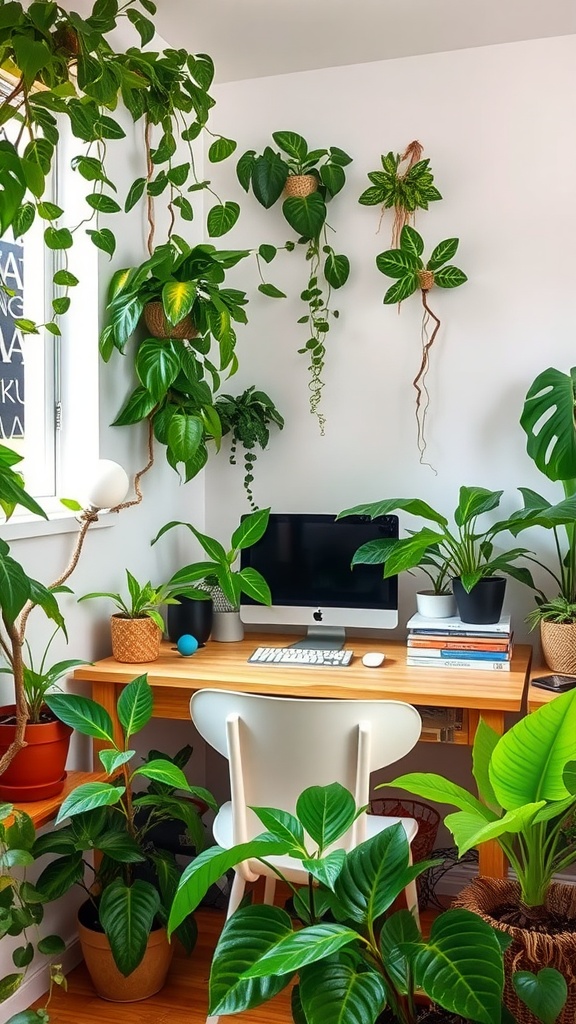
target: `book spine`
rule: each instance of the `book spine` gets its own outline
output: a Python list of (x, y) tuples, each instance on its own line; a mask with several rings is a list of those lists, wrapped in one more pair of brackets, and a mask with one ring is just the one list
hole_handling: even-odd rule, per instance
[(442, 660), (457, 658), (463, 660), (480, 660), (505, 661), (510, 660), (510, 654), (507, 652), (479, 651), (461, 650), (454, 651), (443, 649), (427, 648), (409, 649), (409, 656), (416, 658), (426, 657), (429, 658), (438, 658)]
[(412, 667), (469, 669), (473, 671), (480, 670), (503, 671), (510, 671), (510, 661), (474, 660), (469, 660), (456, 658), (444, 659), (440, 659), (424, 657), (413, 657), (409, 655), (406, 659), (406, 665)]
[(509, 652), (511, 648), (511, 642), (491, 640), (481, 641), (474, 639), (466, 640), (458, 638), (434, 638), (418, 637), (414, 638), (409, 636), (407, 640), (407, 646), (416, 649), (432, 649), (484, 651), (496, 651)]
[(497, 639), (508, 638), (511, 632), (507, 630), (497, 631), (481, 631), (439, 628), (417, 628), (411, 628), (409, 635), (427, 637), (425, 636), (447, 637), (465, 637), (483, 639)]

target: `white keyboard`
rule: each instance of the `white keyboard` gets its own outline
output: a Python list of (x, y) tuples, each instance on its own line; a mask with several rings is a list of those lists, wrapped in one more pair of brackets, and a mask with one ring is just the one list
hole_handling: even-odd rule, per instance
[(349, 665), (353, 655), (353, 650), (322, 650), (298, 648), (292, 648), (258, 647), (248, 659), (248, 663), (261, 664), (274, 664), (304, 666), (328, 666), (333, 667)]

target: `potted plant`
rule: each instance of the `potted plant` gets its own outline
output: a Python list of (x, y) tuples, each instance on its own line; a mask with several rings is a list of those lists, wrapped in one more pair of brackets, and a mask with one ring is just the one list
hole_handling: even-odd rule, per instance
[[(196, 906), (214, 878), (243, 859), (267, 859), (267, 855), (285, 854), (304, 863), (309, 873), (309, 887), (292, 887), (293, 916), (275, 905), (242, 906), (228, 918), (213, 956), (209, 988), (209, 1014), (229, 1014), (251, 1009), (271, 999), (298, 977), (292, 996), (292, 1019), (310, 1024), (324, 1024), (336, 1020), (389, 1021), (395, 1024), (413, 1024), (420, 1020), (435, 1024), (465, 1020), (494, 1024), (511, 1019), (501, 1012), (504, 975), (501, 944), (494, 930), (478, 916), (463, 909), (446, 910), (433, 923), (429, 939), (424, 939), (412, 914), (391, 908), (409, 879), (418, 876), (429, 864), (410, 865), (407, 837), (399, 822), (347, 853), (333, 847), (359, 814), (352, 794), (337, 783), (305, 790), (298, 799), (295, 815), (273, 808), (254, 808), (266, 831), (255, 839), (226, 851), (215, 846), (205, 851), (187, 867), (180, 880), (169, 918), (170, 931)], [(554, 971), (538, 978), (546, 990), (548, 1021), (553, 1021), (561, 1009), (566, 987)], [(534, 1004), (534, 976), (517, 978), (518, 989)], [(433, 1013), (417, 1005), (417, 989), (426, 994), (436, 1007)]]
[(215, 407), (220, 419), (223, 436), (231, 433), (230, 463), (235, 466), (238, 446), (242, 446), (244, 454), (244, 488), (252, 511), (257, 509), (252, 490), (253, 477), (257, 455), (254, 451), (256, 444), (263, 450), (267, 447), (270, 435), (270, 427), (273, 423), (282, 431), (285, 421), (266, 392), (257, 390), (253, 384), (238, 396), (222, 394), (217, 397)]
[[(17, 755), (0, 778), (0, 799), (19, 803), (44, 799), (59, 793), (63, 789), (71, 729), (55, 717), (46, 704), (46, 696), (58, 681), (72, 669), (87, 662), (83, 660), (71, 659), (57, 662), (48, 667), (47, 661), (50, 648), (55, 637), (61, 627), (57, 626), (46, 646), (39, 664), (35, 665), (31, 648), (27, 640), (23, 641), (28, 655), (23, 665), (23, 688), (27, 714), (26, 745)], [(8, 751), (14, 740), (16, 729), (16, 705), (0, 707), (0, 757)], [(14, 653), (8, 649), (4, 652), (10, 666), (0, 669), (0, 673), (14, 675)]]
[[(164, 621), (159, 611), (162, 605), (178, 604), (178, 599), (170, 582), (154, 588), (149, 581), (143, 584), (139, 583), (130, 572), (126, 570), (128, 598), (124, 599), (119, 593), (107, 592), (91, 592), (79, 598), (79, 602), (96, 598), (107, 598), (113, 601), (118, 611), (111, 616), (111, 636), (113, 656), (119, 661), (126, 663), (141, 663), (156, 660), (160, 653), (160, 645), (164, 629)], [(190, 586), (180, 586), (178, 593), (199, 600), (206, 600), (209, 596), (197, 588)]]
[[(105, 324), (100, 339), (100, 351), (106, 362), (115, 349), (123, 353), (143, 314), (147, 317), (148, 335), (158, 319), (158, 336), (144, 338), (137, 348), (134, 363), (139, 382), (113, 423), (122, 426), (146, 420), (151, 423), (156, 440), (166, 446), (166, 459), (176, 471), (181, 463), (186, 481), (195, 476), (208, 460), (207, 440), (214, 439), (219, 447), (221, 436), (220, 422), (214, 407), (213, 393), (220, 385), (220, 372), (234, 373), (236, 367), (234, 322), (246, 323), (245, 292), (224, 286), (226, 270), (248, 253), (242, 252), (219, 252), (211, 245), (190, 246), (179, 237), (159, 247), (139, 266), (119, 271), (113, 275), (109, 289)], [(217, 347), (217, 356), (211, 352), (213, 341)]]
[[(573, 826), (576, 807), (576, 692), (570, 691), (522, 719), (501, 737), (481, 719), (473, 747), (473, 773), (478, 789), (479, 800), (462, 787), (436, 774), (412, 773), (398, 777), (387, 785), (401, 787), (420, 797), (456, 806), (458, 810), (446, 817), (445, 823), (452, 833), (460, 854), (490, 839), (500, 844), (516, 875), (516, 881), (479, 877), (458, 896), (458, 903), (478, 913), (514, 940), (506, 958), (520, 968), (543, 964), (557, 967), (568, 981), (568, 1003), (560, 1021), (565, 1024), (573, 1021), (576, 1010), (576, 981), (572, 968), (576, 951), (576, 919), (572, 885), (553, 881), (554, 875), (576, 861), (576, 831)], [(509, 989), (507, 999), (512, 1012), (520, 1014), (513, 992)], [(533, 1020), (519, 1015), (521, 1022)]]
[(352, 564), (383, 564), (384, 578), (425, 565), (433, 558), (441, 579), (451, 576), (459, 615), (464, 622), (489, 623), (499, 621), (503, 603), (506, 579), (500, 574), (506, 574), (535, 589), (530, 570), (515, 564), (518, 559), (529, 555), (525, 548), (514, 548), (497, 554), (494, 549), (494, 538), (506, 529), (506, 524), (494, 524), (481, 531), (477, 525), (478, 517), (499, 507), (503, 491), (492, 491), (479, 487), (461, 487), (457, 506), (453, 515), (454, 525), (442, 514), (420, 499), (388, 499), (354, 507), (339, 513), (338, 518), (353, 514), (374, 517), (397, 511), (405, 511), (433, 524), (433, 529), (426, 525), (417, 531), (410, 531), (408, 538), (375, 540), (363, 545), (355, 552)]
[[(310, 335), (300, 352), (309, 356), (310, 411), (317, 416), (321, 432), (324, 433), (325, 419), (319, 408), (323, 383), (322, 377), (326, 351), (326, 336), (330, 328), (330, 318), (338, 316), (338, 311), (330, 308), (331, 290), (341, 288), (348, 279), (350, 267), (348, 257), (336, 253), (329, 241), (327, 231), (327, 203), (339, 193), (345, 184), (345, 167), (351, 163), (351, 158), (339, 147), (310, 150), (307, 141), (299, 134), (290, 130), (271, 133), (280, 152), (267, 145), (261, 155), (250, 149), (237, 162), (237, 177), (247, 193), (251, 187), (257, 201), (268, 210), (284, 195), (282, 214), (299, 239), (297, 243), (305, 246), (305, 256), (309, 267), (307, 285), (300, 295), (308, 310), (297, 322), (306, 324)], [(277, 251), (274, 247), (265, 247), (267, 261), (275, 257)], [(265, 294), (277, 294), (277, 290), (265, 285), (261, 287)], [(293, 249), (295, 243), (288, 243), (286, 248)]]
[[(141, 804), (136, 812), (135, 823), (138, 828), (146, 826), (147, 842), (152, 844), (156, 849), (166, 850), (174, 854), (191, 857), (196, 855), (206, 846), (206, 833), (202, 818), (209, 809), (209, 802), (198, 796), (186, 796), (178, 795), (178, 789), (173, 784), (152, 778), (142, 793), (152, 798), (159, 795), (163, 798), (159, 801), (150, 800), (146, 805)], [(152, 748), (143, 759), (143, 763), (147, 764), (164, 760), (183, 771), (189, 762), (193, 752), (191, 744), (187, 744), (172, 755)], [(193, 812), (185, 822), (173, 816), (170, 800), (173, 796), (180, 801), (185, 800), (191, 804)]]
[[(125, 686), (118, 699), (117, 710), (122, 735), (115, 741), (110, 715), (96, 702), (76, 694), (56, 694), (48, 697), (52, 709), (73, 728), (106, 744), (99, 756), (110, 781), (83, 784), (71, 792), (60, 808), (55, 825), (69, 819), (69, 823), (38, 838), (34, 849), (35, 855), (57, 854), (38, 878), (37, 885), (46, 900), (57, 899), (77, 883), (86, 890), (87, 899), (79, 911), (80, 939), (86, 962), (97, 992), (106, 999), (125, 1001), (146, 998), (163, 986), (173, 951), (166, 938), (165, 924), (181, 871), (174, 855), (148, 841), (153, 826), (168, 816), (181, 820), (201, 841), (196, 812), (188, 799), (181, 799), (174, 789), (199, 798), (216, 810), (215, 800), (205, 788), (190, 786), (181, 769), (162, 756), (133, 768), (133, 737), (149, 722), (153, 708), (153, 692), (144, 674)], [(194, 921), (185, 914), (177, 935), (190, 952), (196, 939)], [(168, 792), (137, 793), (134, 785), (141, 780), (160, 782), (168, 786)], [(84, 882), (86, 853), (98, 850), (102, 859), (92, 868), (93, 884)], [(144, 822), (138, 825), (138, 812), (144, 808), (151, 809)]]
[[(38, 933), (38, 924), (42, 921), (45, 900), (38, 887), (27, 879), (25, 870), (36, 862), (34, 854), (35, 830), (32, 819), (25, 813), (16, 809), (10, 804), (3, 802), (0, 806), (0, 940), (22, 937), (22, 943), (11, 951), (12, 971), (0, 978), (0, 1005), (17, 991), (24, 981), (28, 969), (33, 963), (37, 954), (56, 958), (65, 951), (65, 944), (60, 936), (51, 934), (40, 937)], [(49, 1019), (46, 1011), (53, 985), (66, 985), (66, 980), (59, 963), (51, 963), (49, 992), (46, 1004), (42, 1009), (27, 1011), (26, 1024), (43, 1024)], [(23, 1024), (22, 1013), (8, 1018), (6, 1024)], [(16, 873), (13, 869), (15, 864), (20, 868)]]
[(168, 531), (177, 526), (185, 526), (192, 532), (208, 556), (210, 561), (191, 563), (173, 575), (168, 585), (174, 594), (196, 583), (203, 582), (211, 594), (214, 607), (214, 620), (212, 639), (225, 642), (241, 640), (243, 636), (243, 627), (240, 617), (240, 597), (243, 592), (258, 603), (271, 605), (271, 596), (269, 587), (262, 575), (250, 567), (233, 569), (241, 551), (260, 540), (266, 531), (270, 508), (257, 510), (242, 518), (240, 525), (233, 531), (228, 551), (218, 540), (201, 533), (192, 524), (179, 521), (173, 521), (164, 525), (153, 540), (152, 545)]
[(406, 148), (402, 154), (390, 152), (386, 155), (381, 155), (381, 169), (367, 173), (371, 184), (361, 195), (358, 200), (361, 205), (381, 207), (381, 221), (387, 209), (394, 208), (394, 217), (391, 244), (393, 248), (399, 248), (402, 228), (413, 221), (417, 209), (427, 210), (430, 202), (441, 200), (442, 196), (433, 183), (434, 177), (430, 167), (430, 159), (422, 159), (423, 146), (415, 139)]
[[(444, 289), (451, 289), (460, 286), (468, 280), (464, 272), (449, 262), (456, 254), (459, 244), (459, 238), (444, 239), (434, 248), (427, 262), (423, 262), (424, 242), (420, 234), (407, 223), (401, 230), (398, 247), (380, 253), (376, 258), (376, 265), (383, 274), (393, 279), (394, 283), (386, 292), (382, 301), (386, 304), (398, 304), (419, 290), (424, 313), (421, 334), (422, 353), (420, 366), (413, 382), (416, 394), (417, 443), (420, 463), (425, 464), (426, 441), (425, 432), (425, 422), (429, 401), (426, 379), (430, 362), (430, 353), (442, 322), (431, 309), (428, 302), (428, 294), (435, 285)], [(434, 320), (434, 328), (429, 335), (429, 321)]]
[(563, 498), (558, 502), (552, 502), (531, 489), (519, 487), (525, 507), (512, 514), (506, 525), (515, 536), (531, 527), (540, 527), (552, 531), (557, 561), (555, 570), (535, 558), (531, 559), (546, 571), (552, 579), (552, 589), (547, 593), (540, 590), (536, 596), (537, 607), (529, 614), (528, 621), (532, 629), (539, 626), (543, 652), (548, 666), (555, 672), (576, 674), (576, 430), (574, 418), (574, 395), (576, 372), (576, 366), (567, 374), (554, 368), (548, 368), (537, 376), (527, 392), (520, 420), (527, 437), (527, 451), (539, 470), (550, 480), (562, 484)]

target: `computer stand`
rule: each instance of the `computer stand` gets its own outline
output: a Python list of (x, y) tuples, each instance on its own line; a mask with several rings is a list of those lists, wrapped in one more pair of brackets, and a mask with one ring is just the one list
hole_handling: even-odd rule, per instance
[(290, 647), (302, 649), (319, 650), (339, 650), (344, 647), (345, 639), (345, 629), (342, 627), (319, 626), (309, 626), (306, 637), (290, 645)]

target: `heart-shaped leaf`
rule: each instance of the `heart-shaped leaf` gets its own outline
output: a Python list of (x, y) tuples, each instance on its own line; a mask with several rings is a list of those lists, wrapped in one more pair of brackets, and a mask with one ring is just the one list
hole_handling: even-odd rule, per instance
[(527, 971), (517, 971), (512, 976), (512, 983), (517, 995), (543, 1024), (554, 1024), (565, 1005), (568, 990), (565, 979), (557, 970), (550, 968), (542, 968), (537, 974)]

